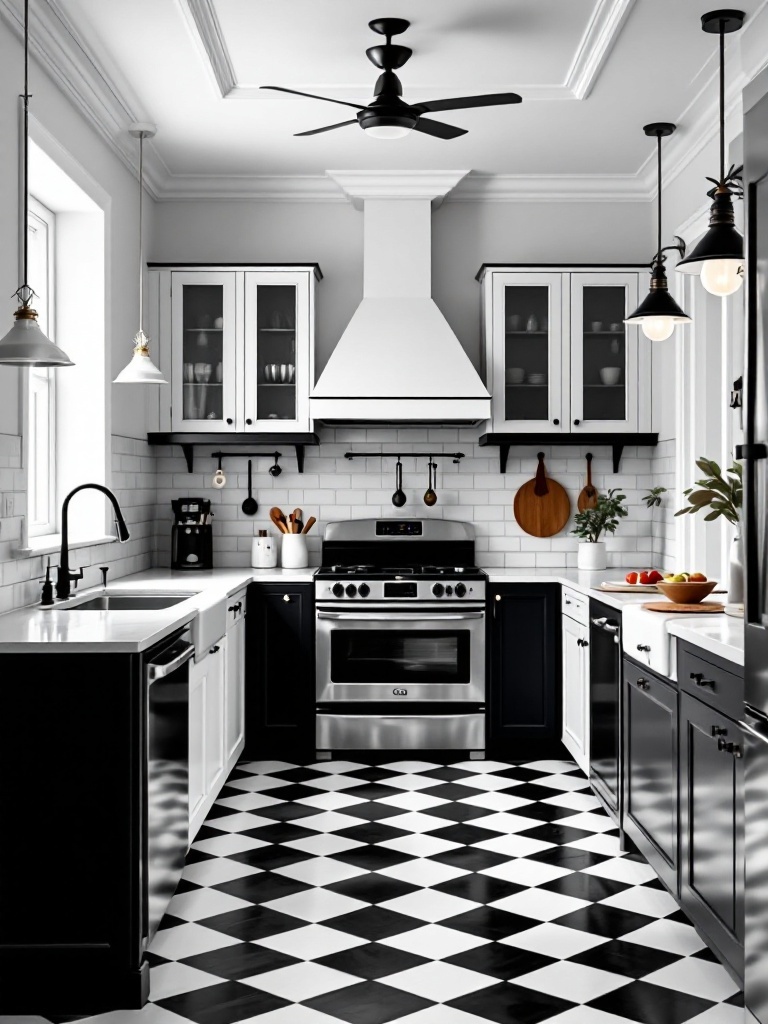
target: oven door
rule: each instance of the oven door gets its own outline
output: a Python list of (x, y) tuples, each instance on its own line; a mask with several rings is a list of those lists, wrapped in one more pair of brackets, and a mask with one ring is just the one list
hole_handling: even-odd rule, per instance
[(448, 610), (443, 606), (406, 606), (381, 603), (342, 609), (319, 605), (316, 614), (316, 659), (317, 699), (322, 702), (399, 701), (483, 702), (485, 698), (485, 612), (483, 606), (463, 606)]

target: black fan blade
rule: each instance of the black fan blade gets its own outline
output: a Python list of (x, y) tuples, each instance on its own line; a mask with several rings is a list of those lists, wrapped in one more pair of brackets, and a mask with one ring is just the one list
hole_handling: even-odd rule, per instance
[(322, 133), (342, 127), (358, 123), (356, 118), (346, 121), (334, 124), (313, 130), (297, 133), (295, 133), (295, 137), (305, 136), (309, 136)]
[(522, 102), (522, 97), (515, 93), (500, 93), (431, 101), (414, 104), (412, 108), (419, 112), (434, 112), (448, 110), (518, 103)]
[(467, 130), (421, 117), (413, 127), (413, 131), (418, 131), (435, 137), (448, 140), (467, 134)]
[(348, 102), (335, 99), (329, 97), (321, 96), (283, 87), (271, 86), (266, 85), (259, 88), (288, 93), (297, 95), (326, 101), (348, 106), (360, 110), (366, 109), (363, 105)]

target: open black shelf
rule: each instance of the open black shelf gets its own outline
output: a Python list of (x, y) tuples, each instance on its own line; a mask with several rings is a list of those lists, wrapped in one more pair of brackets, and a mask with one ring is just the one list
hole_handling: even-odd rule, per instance
[(499, 448), (500, 473), (505, 473), (510, 446), (540, 447), (542, 444), (564, 446), (609, 446), (612, 450), (614, 474), (619, 471), (621, 457), (625, 446), (656, 446), (658, 442), (658, 433), (636, 433), (614, 434), (586, 433), (564, 433), (540, 434), (532, 433), (489, 433), (481, 435), (478, 441), (479, 446), (494, 446)]
[(148, 444), (179, 444), (182, 449), (189, 473), (193, 472), (195, 446), (217, 447), (247, 446), (251, 448), (259, 446), (273, 450), (278, 446), (293, 446), (296, 454), (298, 472), (303, 474), (305, 446), (319, 446), (319, 438), (317, 434), (309, 432), (303, 433), (274, 431), (267, 433), (246, 433), (150, 432), (147, 436)]

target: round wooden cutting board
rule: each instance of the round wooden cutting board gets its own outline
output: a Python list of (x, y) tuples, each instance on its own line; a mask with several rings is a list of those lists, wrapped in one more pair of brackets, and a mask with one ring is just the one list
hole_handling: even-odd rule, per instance
[(644, 609), (663, 612), (702, 613), (719, 613), (724, 612), (725, 606), (718, 603), (678, 603), (665, 600), (667, 601), (649, 602), (642, 605)]
[(523, 530), (530, 535), (538, 537), (552, 536), (562, 531), (568, 521), (570, 514), (570, 500), (566, 491), (560, 484), (546, 476), (544, 465), (544, 453), (540, 452), (538, 456), (538, 465), (536, 476), (521, 486), (514, 497), (514, 511), (515, 519)]

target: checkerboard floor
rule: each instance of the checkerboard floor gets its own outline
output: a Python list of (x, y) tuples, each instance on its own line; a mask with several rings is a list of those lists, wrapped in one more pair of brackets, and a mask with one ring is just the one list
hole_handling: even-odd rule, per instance
[(375, 766), (346, 760), (298, 766), (284, 761), (241, 762), (234, 771), (190, 851), (184, 876), (151, 947), (151, 1002), (142, 1011), (110, 1013), (89, 1019), (100, 1024), (409, 1024), (683, 1024), (743, 1024), (742, 994), (640, 856), (621, 854), (616, 831), (573, 762), (545, 760), (518, 765), (494, 761), (465, 761), (448, 765), (405, 759)]

